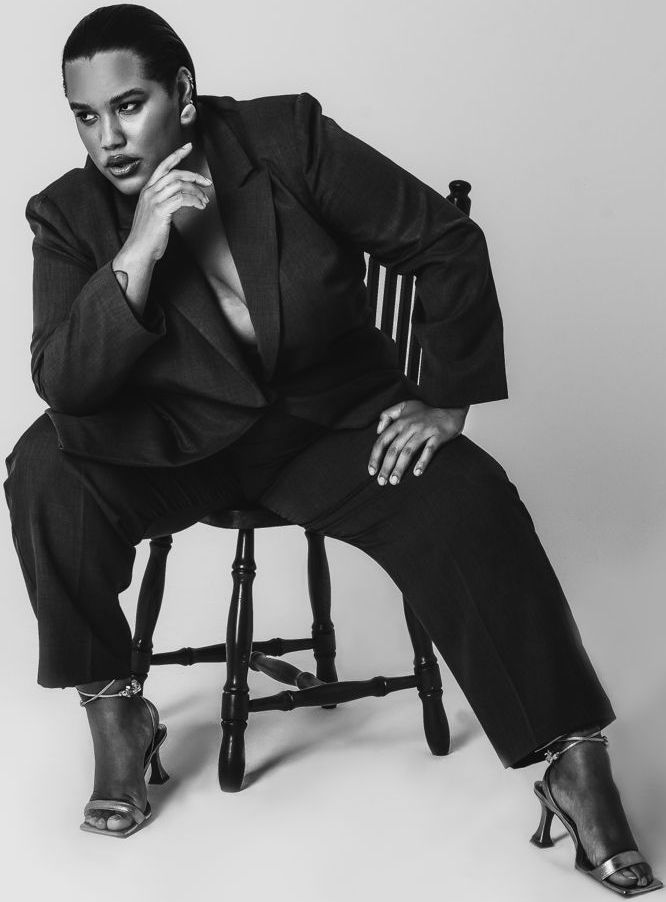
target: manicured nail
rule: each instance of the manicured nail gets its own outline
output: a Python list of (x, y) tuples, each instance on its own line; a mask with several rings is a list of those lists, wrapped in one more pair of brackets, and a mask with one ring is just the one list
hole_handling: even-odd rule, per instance
[(414, 472), (414, 475), (418, 476), (421, 475), (422, 471), (420, 468), (416, 468)]
[(378, 482), (380, 485), (384, 485), (386, 482), (386, 478), (382, 476), (379, 476), (378, 478)]
[(374, 475), (376, 471), (374, 467), (372, 466), (368, 466), (368, 471), (370, 475)]
[(398, 476), (394, 474), (390, 477), (390, 482), (393, 484), (397, 484), (399, 480)]

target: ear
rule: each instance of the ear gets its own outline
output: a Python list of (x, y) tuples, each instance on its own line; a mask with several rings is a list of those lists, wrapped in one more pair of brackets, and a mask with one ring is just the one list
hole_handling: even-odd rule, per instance
[(197, 112), (193, 97), (193, 78), (187, 67), (181, 66), (176, 77), (176, 87), (179, 105), (181, 110), (180, 119), (182, 126), (188, 126), (193, 124), (197, 116)]

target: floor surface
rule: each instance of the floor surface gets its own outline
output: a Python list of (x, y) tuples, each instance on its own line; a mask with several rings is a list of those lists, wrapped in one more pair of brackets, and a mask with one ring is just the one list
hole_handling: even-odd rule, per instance
[[(18, 640), (25, 652), (2, 685), (5, 735), (14, 739), (3, 744), (2, 890), (11, 900), (183, 900), (190, 896), (240, 898), (251, 892), (275, 902), (332, 902), (336, 900), (403, 900), (418, 895), (453, 899), (557, 902), (611, 898), (606, 891), (573, 869), (573, 845), (562, 827), (553, 831), (563, 839), (550, 850), (539, 850), (527, 842), (540, 817), (532, 785), (544, 770), (540, 764), (518, 771), (504, 770), (459, 689), (444, 666), (445, 701), (454, 740), (449, 757), (433, 758), (424, 742), (419, 700), (412, 689), (380, 699), (364, 699), (333, 710), (316, 709), (254, 714), (247, 732), (247, 773), (241, 793), (221, 793), (217, 783), (221, 665), (154, 668), (145, 692), (156, 703), (169, 732), (161, 758), (172, 778), (162, 787), (149, 787), (154, 820), (128, 840), (105, 839), (77, 829), (92, 786), (92, 751), (84, 713), (77, 705), (73, 690), (44, 690), (34, 683), (36, 645), (33, 617), (14, 602), (21, 587), (16, 573), (6, 586), (17, 615), (11, 646)], [(659, 636), (649, 629), (649, 592), (639, 593), (631, 611), (646, 618), (639, 634), (615, 615), (602, 643), (596, 634), (592, 595), (602, 591), (610, 610), (621, 610), (622, 575), (604, 567), (604, 585), (577, 580), (579, 625), (615, 705), (619, 719), (607, 729), (615, 772), (640, 846), (662, 879), (666, 879), (664, 672)], [(371, 561), (348, 546), (327, 540), (337, 600), (333, 615), (339, 637), (339, 673), (354, 679), (410, 673), (411, 654), (397, 589)], [(226, 602), (218, 608), (212, 593), (230, 564), (227, 539), (223, 555), (211, 554), (220, 533), (201, 525), (176, 537), (157, 647), (212, 643), (211, 622), (218, 621), (223, 636)], [(260, 537), (262, 567), (255, 583), (255, 637), (307, 635), (310, 623), (305, 591), (302, 532), (294, 526), (272, 544)], [(147, 554), (146, 542), (138, 550), (134, 586), (122, 597), (130, 615)], [(253, 694), (268, 694), (279, 689), (263, 674), (250, 674)], [(384, 643), (368, 643), (366, 626), (383, 615)], [(287, 610), (270, 603), (279, 582), (281, 592), (295, 593)], [(188, 584), (191, 604), (176, 604), (173, 597)], [(309, 669), (309, 652), (299, 652), (290, 660)]]

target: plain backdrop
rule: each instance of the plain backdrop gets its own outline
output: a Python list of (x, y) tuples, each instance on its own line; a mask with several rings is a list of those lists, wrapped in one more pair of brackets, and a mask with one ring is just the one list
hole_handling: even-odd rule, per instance
[[(573, 608), (585, 644), (619, 715), (608, 729), (615, 772), (641, 848), (666, 880), (666, 837), (664, 595), (666, 564), (664, 230), (666, 145), (663, 114), (665, 9), (660, 0), (360, 0), (224, 2), (152, 3), (186, 42), (194, 59), (199, 92), (244, 98), (308, 90), (337, 122), (446, 195), (454, 177), (472, 182), (472, 216), (485, 230), (504, 318), (509, 400), (472, 407), (465, 432), (499, 460), (516, 483)], [(0, 881), (15, 899), (148, 899), (270, 892), (274, 900), (401, 899), (413, 892), (469, 899), (596, 899), (604, 891), (573, 870), (573, 847), (567, 837), (546, 853), (526, 842), (539, 820), (532, 785), (543, 769), (504, 770), (444, 665), (445, 700), (453, 731), (452, 755), (434, 759), (424, 744), (418, 698), (411, 691), (337, 708), (254, 714), (247, 733), (248, 777), (243, 792), (223, 795), (217, 787), (218, 716), (223, 667), (156, 668), (146, 689), (170, 729), (162, 760), (174, 779), (150, 791), (156, 821), (122, 844), (80, 832), (77, 827), (92, 786), (92, 754), (86, 720), (73, 691), (44, 690), (36, 685), (37, 633), (4, 510), (0, 516), (3, 808)], [(23, 214), (27, 198), (86, 158), (60, 84), (60, 56), (66, 37), (91, 4), (26, 0), (5, 19), (1, 218), (3, 327), (0, 332), (1, 456), (45, 408), (30, 380), (32, 235)], [(351, 678), (410, 673), (412, 656), (397, 587), (367, 556), (340, 542), (329, 540), (340, 675)], [(156, 648), (223, 642), (235, 535), (200, 524), (174, 536)], [(306, 636), (310, 627), (303, 530), (291, 527), (256, 533), (255, 637)], [(131, 618), (149, 548), (138, 546), (133, 584), (120, 599)], [(268, 695), (276, 684), (253, 673), (251, 691)], [(291, 659), (309, 669), (307, 652)]]

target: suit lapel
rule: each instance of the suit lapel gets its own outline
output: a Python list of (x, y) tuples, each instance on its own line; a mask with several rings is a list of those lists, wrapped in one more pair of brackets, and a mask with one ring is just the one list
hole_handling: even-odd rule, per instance
[(280, 337), (280, 316), (276, 225), (271, 183), (267, 169), (251, 163), (232, 125), (241, 133), (242, 129), (237, 115), (225, 109), (220, 98), (204, 95), (199, 97), (198, 107), (203, 145), (215, 187), (218, 207), (226, 232), (230, 250), (236, 266), (257, 337), (258, 346), (267, 379), (271, 378), (275, 367)]
[[(266, 168), (253, 165), (228, 120), (234, 115), (214, 96), (200, 95), (198, 105), (202, 142), (214, 183), (218, 207), (257, 337), (258, 348), (267, 380), (271, 379), (276, 364), (280, 337), (280, 314), (276, 225), (270, 177)], [(241, 349), (240, 342), (232, 332), (219, 308), (214, 292), (177, 230), (172, 223), (166, 252), (155, 267), (160, 269), (160, 301), (171, 303), (248, 381), (255, 382)], [(129, 234), (138, 196), (129, 197), (112, 189), (120, 248)], [(96, 168), (88, 156), (85, 166)]]
[(230, 249), (237, 269), (257, 338), (258, 347), (266, 377), (270, 380), (275, 367), (279, 343), (280, 317), (276, 231), (271, 187), (268, 172), (264, 169), (254, 171), (244, 185), (218, 196), (218, 203), (226, 231)]

